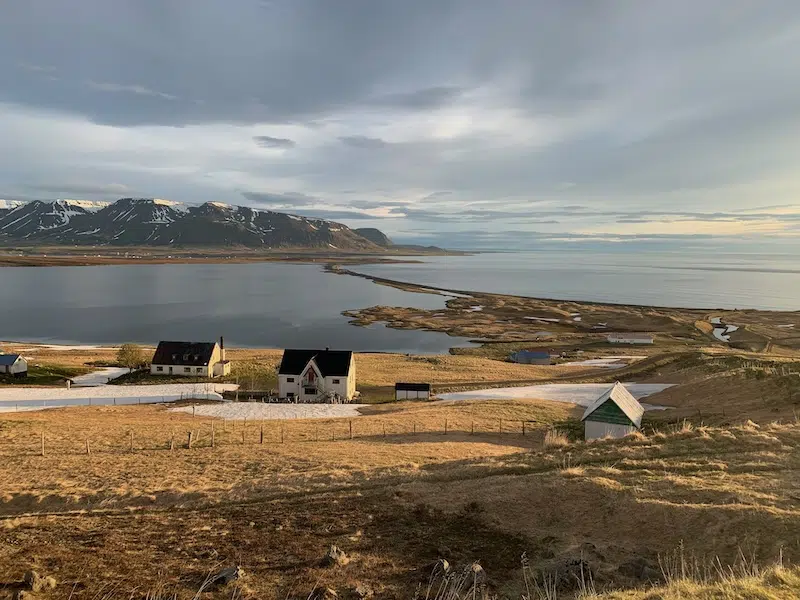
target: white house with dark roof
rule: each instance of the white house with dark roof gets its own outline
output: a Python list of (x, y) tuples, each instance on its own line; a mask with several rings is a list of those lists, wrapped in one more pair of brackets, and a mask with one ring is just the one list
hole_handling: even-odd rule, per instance
[(585, 428), (585, 440), (600, 439), (607, 437), (620, 438), (640, 430), (644, 408), (621, 383), (617, 382), (586, 409), (582, 417)]
[(607, 342), (617, 344), (642, 345), (647, 345), (654, 344), (654, 339), (653, 335), (646, 333), (639, 333), (635, 332), (629, 333), (611, 333), (607, 334)]
[(326, 350), (308, 350), (286, 349), (278, 370), (279, 398), (300, 402), (350, 402), (356, 395), (356, 371), (354, 357), (352, 351)]
[(186, 342), (160, 341), (151, 362), (150, 372), (154, 375), (177, 375), (191, 377), (213, 378), (230, 374), (231, 366), (230, 361), (226, 360), (224, 342), (222, 338), (218, 342)]
[(0, 375), (11, 375), (17, 377), (23, 377), (27, 376), (28, 368), (27, 360), (19, 354), (0, 354)]

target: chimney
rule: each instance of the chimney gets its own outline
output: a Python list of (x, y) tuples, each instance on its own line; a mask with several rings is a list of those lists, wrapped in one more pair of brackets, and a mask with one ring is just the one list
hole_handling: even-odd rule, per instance
[(225, 360), (225, 356), (224, 341), (222, 336), (221, 335), (219, 340), (220, 352), (220, 359), (223, 363)]
[(329, 346), (328, 348), (327, 346), (325, 349), (326, 352), (330, 350)]

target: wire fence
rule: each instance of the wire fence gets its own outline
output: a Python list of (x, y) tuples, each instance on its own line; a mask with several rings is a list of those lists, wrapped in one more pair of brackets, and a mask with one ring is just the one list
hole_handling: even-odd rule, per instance
[(180, 426), (170, 429), (160, 425), (148, 427), (115, 428), (111, 430), (63, 430), (52, 422), (37, 432), (35, 428), (0, 430), (0, 455), (8, 456), (33, 455), (47, 456), (108, 454), (229, 448), (283, 444), (376, 441), (384, 440), (388, 442), (419, 441), (433, 437), (445, 442), (447, 437), (456, 438), (479, 436), (483, 438), (515, 437), (533, 444), (535, 436), (541, 437), (543, 428), (534, 420), (482, 419), (455, 419), (445, 418), (435, 422), (430, 419), (418, 422), (366, 418), (313, 422), (233, 420), (204, 420), (197, 416), (198, 423), (190, 427)]

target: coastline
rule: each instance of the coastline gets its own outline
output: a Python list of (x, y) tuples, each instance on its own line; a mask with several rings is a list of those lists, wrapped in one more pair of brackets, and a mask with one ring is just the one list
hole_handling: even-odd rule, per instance
[(357, 265), (395, 263), (414, 263), (427, 256), (460, 256), (468, 253), (453, 251), (424, 251), (400, 248), (383, 252), (334, 251), (313, 249), (295, 249), (255, 250), (244, 248), (199, 248), (117, 247), (45, 247), (37, 246), (36, 248), (18, 247), (0, 247), (0, 267), (45, 267), (100, 266), (142, 264), (197, 264), (281, 262), (296, 263)]

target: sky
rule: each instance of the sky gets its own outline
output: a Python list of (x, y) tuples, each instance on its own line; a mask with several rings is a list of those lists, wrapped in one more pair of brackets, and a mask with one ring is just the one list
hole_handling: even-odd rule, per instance
[(217, 201), (333, 219), (352, 226), (380, 228), (398, 241), (486, 246), (518, 243), (652, 240), (680, 244), (702, 240), (765, 241), (778, 246), (800, 241), (800, 4), (795, 0), (568, 0), (402, 0), (29, 0), (4, 4), (0, 28), (0, 199), (160, 197), (190, 203)]

